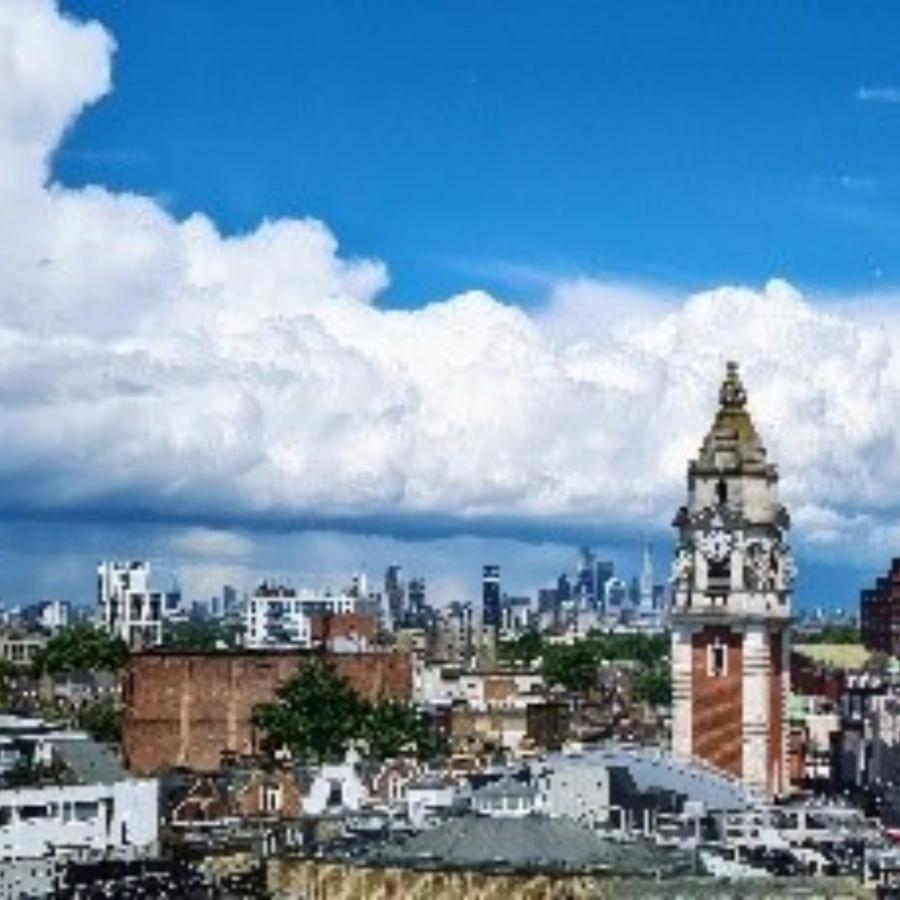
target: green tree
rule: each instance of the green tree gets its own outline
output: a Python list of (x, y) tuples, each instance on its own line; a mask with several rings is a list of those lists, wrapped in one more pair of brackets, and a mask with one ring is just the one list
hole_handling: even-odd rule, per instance
[(278, 688), (275, 702), (257, 705), (253, 717), (254, 724), (264, 732), (264, 745), (270, 752), (286, 746), (295, 758), (318, 762), (341, 758), (350, 742), (361, 735), (368, 710), (366, 705), (347, 680), (340, 676), (332, 664), (326, 660), (317, 658), (304, 663), (293, 677)]
[(430, 721), (410, 704), (392, 699), (383, 699), (369, 706), (363, 719), (361, 736), (365, 739), (370, 757), (381, 760), (398, 756), (405, 752), (411, 752), (419, 758), (430, 758), (438, 753), (439, 745)]
[(191, 621), (166, 624), (163, 631), (163, 644), (170, 647), (188, 650), (211, 650), (221, 645), (231, 647), (236, 645), (237, 639), (238, 626), (228, 626), (216, 621)]
[(499, 644), (498, 651), (500, 658), (504, 660), (522, 662), (529, 665), (542, 655), (544, 643), (542, 635), (537, 630), (528, 630), (511, 641), (504, 641)]
[(78, 727), (86, 731), (96, 740), (103, 743), (119, 743), (121, 739), (121, 711), (117, 704), (110, 698), (106, 698), (82, 708), (75, 717)]
[(650, 667), (644, 667), (638, 672), (635, 682), (635, 694), (636, 698), (654, 706), (670, 705), (672, 688), (670, 667), (666, 665), (658, 665)]
[(819, 631), (798, 635), (797, 642), (805, 644), (857, 644), (861, 642), (861, 636), (858, 628), (853, 625), (826, 625)]
[(598, 649), (589, 641), (579, 641), (570, 645), (551, 645), (546, 648), (543, 657), (542, 671), (547, 682), (552, 685), (560, 685), (572, 692), (586, 692), (595, 686), (599, 659)]
[(50, 639), (37, 655), (35, 662), (35, 668), (38, 673), (59, 674), (70, 672), (101, 670), (115, 672), (121, 671), (127, 663), (129, 653), (127, 645), (119, 637), (112, 637), (88, 624), (80, 624), (59, 632)]
[(670, 637), (667, 633), (649, 635), (641, 633), (631, 634), (607, 634), (592, 632), (587, 639), (594, 647), (599, 659), (613, 661), (635, 661), (644, 665), (653, 665), (668, 657)]

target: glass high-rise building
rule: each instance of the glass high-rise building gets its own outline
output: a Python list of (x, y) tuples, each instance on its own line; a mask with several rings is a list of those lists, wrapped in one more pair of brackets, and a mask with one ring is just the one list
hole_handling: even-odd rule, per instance
[(486, 565), (483, 568), (482, 595), (483, 624), (490, 627), (499, 628), (501, 623), (501, 603), (500, 570), (499, 565)]

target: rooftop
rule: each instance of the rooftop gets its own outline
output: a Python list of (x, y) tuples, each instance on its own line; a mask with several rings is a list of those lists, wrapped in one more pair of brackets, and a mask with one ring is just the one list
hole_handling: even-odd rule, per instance
[(128, 779), (129, 776), (116, 756), (105, 746), (90, 739), (55, 739), (51, 743), (63, 762), (81, 784), (110, 784)]
[(553, 769), (569, 767), (608, 768), (626, 769), (639, 792), (664, 791), (682, 796), (688, 802), (702, 803), (707, 810), (744, 810), (754, 803), (743, 786), (736, 779), (701, 765), (683, 762), (655, 749), (610, 744), (597, 748), (589, 749), (579, 756), (567, 756), (552, 753), (547, 759), (547, 765)]
[(602, 838), (590, 829), (570, 819), (533, 815), (520, 818), (491, 818), (472, 816), (454, 819), (407, 839), (380, 845), (370, 853), (372, 862), (405, 865), (427, 865), (432, 863), (454, 868), (497, 868), (542, 871), (600, 872), (611, 875), (636, 875), (674, 874), (690, 871), (690, 858), (682, 853), (665, 850), (641, 843), (624, 843)]

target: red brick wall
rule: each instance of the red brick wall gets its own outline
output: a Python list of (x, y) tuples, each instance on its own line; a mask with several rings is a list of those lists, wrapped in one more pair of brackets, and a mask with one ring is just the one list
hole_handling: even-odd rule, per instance
[(311, 637), (314, 643), (326, 642), (337, 639), (364, 640), (369, 644), (373, 643), (377, 634), (378, 624), (374, 616), (363, 613), (337, 613), (331, 614), (312, 615), (311, 620)]
[(788, 767), (789, 781), (792, 786), (798, 787), (803, 784), (805, 772), (805, 735), (804, 728), (790, 728), (788, 743)]
[[(724, 627), (706, 627), (692, 638), (692, 671), (693, 693), (692, 707), (693, 753), (720, 769), (738, 776), (742, 774), (742, 635)], [(718, 636), (727, 647), (727, 670), (724, 676), (709, 675), (708, 653)]]
[(826, 697), (836, 704), (840, 701), (846, 686), (846, 673), (842, 670), (828, 668), (793, 650), (790, 655), (790, 678), (791, 690), (797, 694)]
[(782, 634), (773, 631), (770, 636), (769, 721), (768, 754), (768, 778), (769, 790), (774, 793), (779, 793), (782, 785), (785, 781), (785, 773), (781, 771), (784, 767), (783, 694), (782, 690), (784, 676)]
[[(151, 774), (175, 767), (211, 772), (220, 769), (222, 753), (250, 754), (256, 751), (256, 733), (250, 721), (255, 704), (273, 700), (276, 688), (293, 673), (304, 656), (299, 653), (263, 651), (204, 653), (153, 651), (132, 655), (125, 679), (123, 750), (128, 767), (134, 774)], [(412, 691), (412, 664), (408, 654), (374, 653), (332, 654), (328, 657), (360, 693), (371, 699), (381, 696), (410, 699)]]

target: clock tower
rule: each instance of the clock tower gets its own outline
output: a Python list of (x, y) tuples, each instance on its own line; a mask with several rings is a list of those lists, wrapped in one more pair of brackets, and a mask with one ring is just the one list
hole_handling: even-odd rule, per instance
[(697, 458), (689, 463), (687, 504), (678, 511), (674, 524), (677, 531), (673, 580), (672, 629), (673, 703), (672, 745), (674, 754), (684, 759), (698, 759), (741, 779), (748, 787), (769, 797), (787, 792), (786, 725), (790, 596), (795, 567), (785, 539), (790, 519), (778, 499), (776, 466), (770, 463), (747, 410), (747, 397), (735, 363), (730, 362), (721, 388), (719, 408)]

